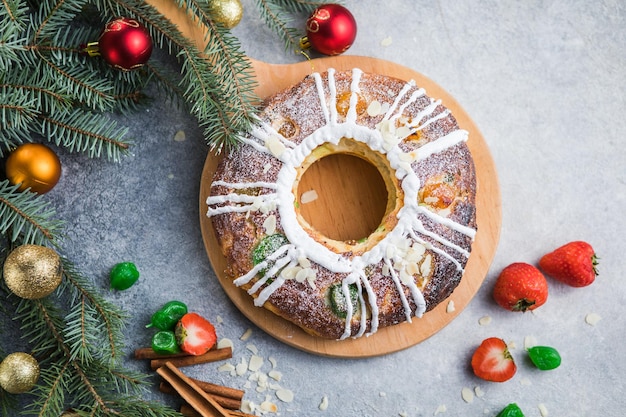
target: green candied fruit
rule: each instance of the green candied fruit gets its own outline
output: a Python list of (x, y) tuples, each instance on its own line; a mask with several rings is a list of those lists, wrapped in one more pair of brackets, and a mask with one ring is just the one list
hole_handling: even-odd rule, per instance
[(130, 262), (122, 262), (117, 264), (111, 269), (110, 274), (110, 285), (111, 289), (122, 291), (129, 288), (135, 284), (139, 277), (139, 272), (136, 267), (134, 263)]
[(264, 261), (268, 257), (281, 247), (289, 243), (285, 235), (279, 234), (274, 234), (263, 237), (261, 240), (253, 250), (252, 253), (252, 259), (254, 266)]
[(561, 362), (561, 357), (557, 350), (551, 347), (547, 346), (535, 346), (528, 349), (528, 353), (531, 360), (536, 367), (541, 370), (550, 370), (555, 369), (560, 366)]
[(510, 403), (495, 417), (524, 417), (524, 415), (522, 411), (516, 403)]
[[(341, 284), (335, 284), (329, 288), (329, 294), (330, 306), (333, 312), (340, 318), (346, 318), (347, 314), (348, 308)], [(352, 305), (352, 310), (353, 314), (357, 311), (358, 305), (358, 289), (355, 283), (348, 286), (350, 297), (350, 301)]]

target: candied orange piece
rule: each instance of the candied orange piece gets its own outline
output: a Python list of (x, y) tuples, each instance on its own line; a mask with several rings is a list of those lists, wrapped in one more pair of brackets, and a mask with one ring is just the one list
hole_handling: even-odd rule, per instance
[[(336, 101), (336, 107), (338, 114), (344, 117), (346, 116), (348, 112), (350, 107), (350, 103), (352, 92), (347, 91), (342, 93), (338, 94)], [(365, 100), (361, 95), (357, 93), (357, 100), (356, 111), (357, 115), (360, 115), (366, 111), (367, 107)]]
[(444, 209), (448, 207), (453, 203), (456, 196), (456, 189), (450, 184), (441, 182), (437, 182), (425, 185), (420, 194), (422, 202), (436, 209)]
[(284, 120), (281, 125), (278, 131), (278, 133), (284, 137), (285, 138), (290, 138), (294, 136), (297, 132), (297, 128), (294, 122), (290, 120)]

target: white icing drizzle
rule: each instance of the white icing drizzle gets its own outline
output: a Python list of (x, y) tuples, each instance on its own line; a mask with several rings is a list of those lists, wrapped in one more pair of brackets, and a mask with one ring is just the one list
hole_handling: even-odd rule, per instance
[(463, 130), (457, 130), (450, 133), (420, 147), (416, 153), (416, 160), (423, 160), (435, 153), (437, 153), (454, 146), (459, 143), (467, 140), (468, 136), (468, 132)]
[(415, 85), (414, 81), (412, 81), (406, 84), (405, 84), (388, 110), (383, 119), (384, 120), (389, 120), (392, 114), (393, 116), (394, 113), (396, 108), (401, 100)]
[[(328, 75), (328, 84), (330, 97), (329, 98), (329, 103), (328, 107), (330, 115), (329, 125), (336, 125), (337, 121), (336, 94), (336, 86), (334, 77), (335, 71), (333, 68), (329, 68), (327, 73)], [(322, 107), (326, 107), (326, 101), (321, 101)]]
[(358, 94), (360, 90), (359, 84), (362, 73), (360, 69), (355, 68), (352, 72), (351, 92), (349, 109), (346, 116), (346, 123), (355, 123), (357, 118), (357, 112)]
[(265, 143), (269, 139), (273, 137), (279, 140), (284, 146), (292, 148), (296, 146), (296, 144), (286, 138), (277, 131), (269, 124), (265, 122), (263, 122), (258, 125), (259, 128), (255, 131), (255, 136), (260, 139), (262, 139)]
[(215, 180), (211, 185), (211, 187), (218, 186), (222, 186), (237, 189), (262, 188), (277, 189), (277, 184), (272, 182), (259, 181), (246, 183), (238, 183), (228, 182), (220, 180)]
[[(388, 120), (394, 120), (400, 117), (408, 106), (418, 100), (416, 99), (425, 95), (425, 89), (421, 88), (414, 91), (406, 102), (402, 104), (395, 115)], [(414, 118), (415, 122), (413, 123), (418, 124), (421, 119), (423, 118), (423, 114), (430, 114), (434, 108), (431, 111), (428, 107), (420, 113)]]
[[(235, 279), (233, 284), (240, 286), (248, 283), (261, 271), (265, 270), (264, 275), (247, 291), (252, 295), (257, 294), (254, 304), (261, 307), (286, 280), (281, 271), (298, 265), (300, 259), (305, 258), (334, 273), (345, 275), (341, 283), (342, 293), (346, 300), (347, 318), (352, 317), (355, 309), (350, 301), (350, 284), (356, 284), (360, 311), (359, 329), (354, 338), (365, 334), (369, 320), (369, 334), (376, 333), (379, 324), (377, 298), (364, 271), (367, 266), (386, 265), (400, 295), (406, 318), (410, 323), (412, 314), (420, 318), (426, 310), (425, 298), (413, 279), (403, 283), (388, 249), (398, 242), (409, 239), (450, 260), (461, 272), (463, 267), (454, 257), (440, 248), (434, 247), (418, 235), (426, 236), (468, 258), (469, 251), (426, 229), (418, 217), (420, 213), (451, 229), (473, 238), (476, 231), (418, 205), (419, 179), (410, 166), (411, 161), (421, 161), (436, 153), (441, 152), (467, 140), (468, 132), (457, 130), (424, 145), (415, 152), (406, 155), (398, 146), (403, 137), (383, 137), (382, 128), (392, 128), (385, 135), (393, 134), (395, 127), (381, 123), (379, 129), (373, 129), (357, 124), (357, 107), (362, 71), (357, 69), (352, 70), (351, 92), (349, 108), (344, 122), (338, 123), (336, 80), (334, 69), (329, 69), (327, 79), (328, 97), (326, 97), (324, 82), (320, 74), (314, 72), (313, 77), (326, 123), (297, 144), (285, 139), (267, 123), (261, 123), (250, 132), (250, 137), (242, 137), (243, 142), (258, 151), (271, 155), (283, 164), (274, 183), (265, 182), (233, 183), (215, 180), (212, 186), (223, 186), (236, 191), (224, 194), (207, 197), (208, 217), (223, 213), (274, 209), (278, 211), (284, 233), (290, 243), (281, 247), (245, 274)], [(337, 143), (344, 137), (358, 141), (385, 155), (401, 184), (405, 195), (404, 204), (398, 214), (398, 223), (384, 238), (368, 251), (351, 259), (345, 258), (310, 237), (298, 222), (294, 206), (296, 199), (292, 192), (292, 187), (297, 175), (296, 169), (313, 150), (324, 143)], [(414, 90), (409, 98), (400, 105), (408, 92), (416, 87), (412, 80), (403, 86), (382, 119), (390, 123), (400, 118), (407, 107), (426, 93), (423, 89)], [(414, 132), (448, 115), (447, 111), (431, 116), (440, 103), (431, 99), (431, 103), (412, 120), (409, 131)], [(265, 188), (276, 192), (254, 196), (237, 193), (237, 191), (250, 188)], [(278, 153), (267, 146), (272, 137), (278, 138), (283, 145)], [(352, 336), (352, 320), (346, 319), (343, 339)], [(403, 291), (403, 286), (408, 286), (416, 310), (412, 312), (410, 303)]]
[[(314, 73), (313, 76), (316, 86), (320, 103), (325, 103), (326, 101), (324, 91), (323, 82), (320, 73)], [(330, 120), (329, 112), (328, 108), (324, 105), (322, 105), (321, 108), (325, 118), (326, 124), (329, 124), (331, 119)]]
[(392, 265), (388, 257), (383, 260), (388, 267), (390, 272), (391, 277), (395, 284), (405, 311), (406, 320), (411, 323), (411, 310), (407, 299), (402, 288), (402, 285), (395, 269)]

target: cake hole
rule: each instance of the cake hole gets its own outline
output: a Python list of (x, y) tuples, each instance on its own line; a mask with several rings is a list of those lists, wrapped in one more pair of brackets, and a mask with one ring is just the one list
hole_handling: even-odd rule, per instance
[(361, 158), (353, 155), (339, 153), (326, 156), (313, 163), (304, 173), (298, 186), (297, 195), (298, 203), (302, 194), (315, 189), (318, 198), (305, 204), (300, 204), (300, 212), (305, 221), (315, 230), (327, 238), (339, 241), (350, 242), (357, 242), (366, 238), (379, 227), (385, 215), (388, 198), (388, 193), (382, 175), (375, 166)]

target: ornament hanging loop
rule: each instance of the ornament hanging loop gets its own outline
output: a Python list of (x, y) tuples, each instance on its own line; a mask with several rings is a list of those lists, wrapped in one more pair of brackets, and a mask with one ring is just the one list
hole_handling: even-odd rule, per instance
[(91, 57), (100, 56), (100, 53), (99, 42), (88, 42), (87, 45), (82, 48), (82, 52), (87, 54)]

